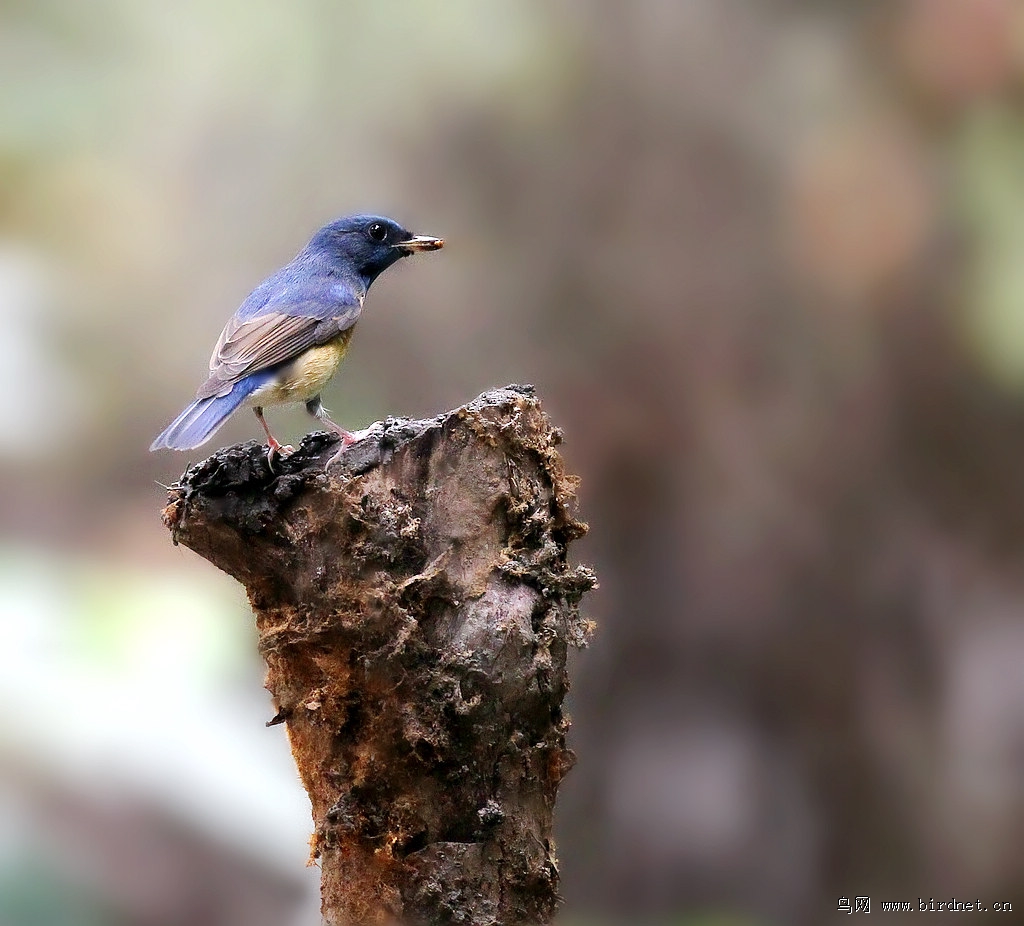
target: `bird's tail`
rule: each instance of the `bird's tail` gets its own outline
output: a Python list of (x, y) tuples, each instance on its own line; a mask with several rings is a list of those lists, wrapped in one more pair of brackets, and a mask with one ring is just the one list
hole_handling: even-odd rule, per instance
[(153, 442), (150, 447), (151, 452), (163, 448), (181, 450), (196, 448), (210, 439), (226, 420), (251, 393), (262, 384), (258, 377), (248, 377), (234, 385), (229, 394), (198, 399), (186, 408), (181, 413)]

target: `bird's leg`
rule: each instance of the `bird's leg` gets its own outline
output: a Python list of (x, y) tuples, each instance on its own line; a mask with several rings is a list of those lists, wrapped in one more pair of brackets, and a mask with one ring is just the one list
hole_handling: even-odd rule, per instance
[(268, 440), (268, 450), (267, 454), (268, 464), (272, 471), (274, 467), (274, 462), (277, 457), (283, 454), (288, 454), (294, 452), (294, 448), (290, 445), (282, 445), (274, 438), (264, 417), (262, 406), (254, 406), (253, 410), (257, 418), (264, 430)]
[(327, 411), (323, 405), (320, 395), (316, 395), (305, 404), (306, 410), (332, 433), (340, 438), (341, 450), (355, 442), (356, 438), (349, 432), (333, 421), (329, 416)]
[(330, 418), (322, 403), (321, 398), (318, 394), (306, 403), (306, 408), (308, 412), (324, 425), (334, 434), (338, 436), (340, 444), (339, 448), (328, 461), (324, 469), (327, 470), (342, 457), (349, 446), (357, 442), (359, 438), (336, 423)]

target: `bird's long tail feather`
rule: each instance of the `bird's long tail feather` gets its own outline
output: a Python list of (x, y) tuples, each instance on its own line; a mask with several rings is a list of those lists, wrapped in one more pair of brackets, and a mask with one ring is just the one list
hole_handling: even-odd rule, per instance
[(153, 442), (150, 447), (151, 451), (163, 448), (182, 450), (192, 449), (202, 445), (211, 438), (227, 419), (249, 395), (263, 383), (261, 377), (251, 376), (235, 384), (229, 394), (198, 399), (186, 408), (181, 413)]

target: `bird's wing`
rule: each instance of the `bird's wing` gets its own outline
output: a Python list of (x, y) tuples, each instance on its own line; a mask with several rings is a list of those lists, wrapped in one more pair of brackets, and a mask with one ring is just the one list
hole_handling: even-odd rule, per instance
[[(337, 305), (331, 315), (325, 318), (320, 306), (289, 306), (287, 311), (270, 311), (245, 320), (234, 315), (222, 332), (210, 361), (210, 376), (197, 392), (197, 399), (224, 394), (239, 380), (250, 374), (291, 360), (310, 348), (331, 341), (357, 321), (362, 305)], [(306, 308), (311, 314), (297, 314)], [(318, 316), (311, 311), (320, 311)]]

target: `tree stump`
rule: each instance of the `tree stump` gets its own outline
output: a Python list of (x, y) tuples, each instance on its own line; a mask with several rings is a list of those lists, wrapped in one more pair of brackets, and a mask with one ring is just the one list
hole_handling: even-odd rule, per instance
[(388, 419), (373, 426), (325, 473), (336, 439), (314, 432), (271, 473), (263, 448), (254, 442), (227, 448), (189, 469), (170, 491), (163, 518), (173, 537), (243, 583), (249, 594), (277, 713), (270, 723), (284, 722), (313, 813), (312, 857), (321, 862), (323, 922), (332, 926), (390, 923), (512, 926), (549, 923), (556, 906), (558, 874), (551, 836), (555, 791), (575, 759), (564, 743), (568, 722), (560, 709), (568, 686), (567, 649), (584, 644), (591, 627), (579, 616), (580, 597), (595, 584), (591, 570), (567, 564), (567, 546), (587, 529), (574, 515), (576, 479), (566, 474), (556, 447), (561, 440), (529, 387), (508, 386), (431, 420)]

